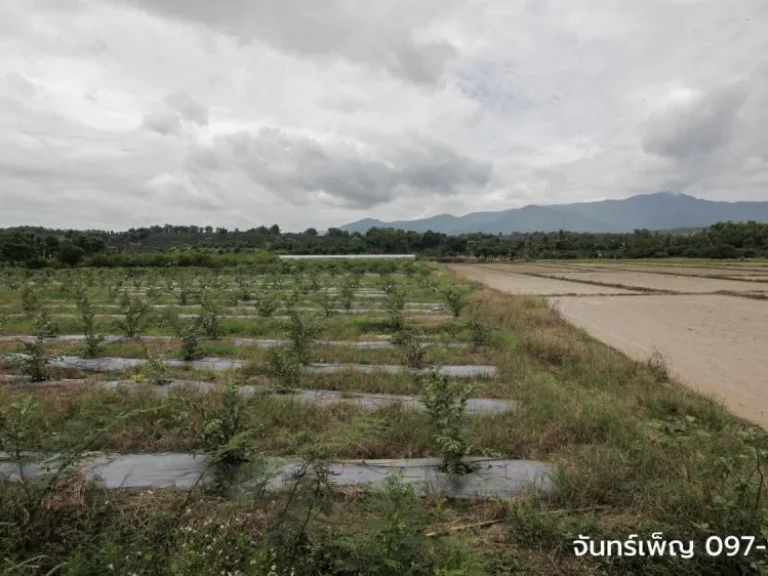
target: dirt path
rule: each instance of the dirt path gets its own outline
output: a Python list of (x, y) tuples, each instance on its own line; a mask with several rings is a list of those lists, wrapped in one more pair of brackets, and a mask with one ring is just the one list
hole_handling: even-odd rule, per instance
[(620, 298), (605, 297), (557, 298), (550, 299), (571, 322), (587, 330), (591, 335), (639, 360), (647, 359), (654, 349), (662, 353), (671, 371), (686, 385), (722, 400), (733, 413), (768, 428), (768, 303), (735, 297), (709, 295), (705, 296), (655, 296)]

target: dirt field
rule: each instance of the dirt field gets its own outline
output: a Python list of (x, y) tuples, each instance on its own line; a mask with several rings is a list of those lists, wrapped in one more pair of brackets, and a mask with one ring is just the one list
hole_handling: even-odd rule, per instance
[(579, 269), (613, 269), (624, 268), (650, 270), (649, 269), (689, 271), (694, 270), (704, 271), (710, 273), (734, 275), (749, 274), (768, 274), (768, 264), (748, 262), (723, 261), (722, 263), (695, 263), (683, 264), (676, 262), (625, 260), (600, 261), (596, 260), (587, 262), (549, 261), (540, 263), (542, 264)]
[(642, 272), (620, 271), (607, 271), (605, 272), (554, 272), (549, 275), (565, 280), (595, 282), (618, 285), (631, 289), (633, 287), (684, 293), (713, 293), (721, 291), (744, 292), (768, 292), (768, 283), (752, 282), (695, 277), (677, 276)]
[(467, 279), (482, 283), (490, 288), (512, 294), (561, 295), (573, 294), (578, 295), (622, 294), (631, 294), (635, 292), (618, 288), (605, 287), (587, 284), (530, 276), (507, 271), (510, 268), (497, 265), (452, 264), (447, 266), (451, 270), (456, 271)]
[(591, 335), (637, 359), (647, 359), (655, 348), (667, 359), (670, 370), (686, 384), (721, 400), (736, 414), (768, 428), (768, 307), (768, 303), (735, 297), (713, 295), (709, 296), (651, 296), (632, 298), (592, 297), (570, 298), (551, 298), (551, 302), (558, 307), (569, 321), (587, 330)]
[[(751, 269), (704, 267), (661, 265), (647, 265), (643, 263), (625, 263), (619, 262), (615, 263), (573, 264), (574, 265), (539, 267), (543, 270), (550, 269), (558, 269), (563, 272), (568, 267), (574, 272), (594, 270), (638, 271), (654, 273), (677, 274), (687, 276), (723, 276), (727, 277), (764, 279), (768, 282), (768, 273), (762, 273)], [(521, 266), (532, 266), (525, 264)]]

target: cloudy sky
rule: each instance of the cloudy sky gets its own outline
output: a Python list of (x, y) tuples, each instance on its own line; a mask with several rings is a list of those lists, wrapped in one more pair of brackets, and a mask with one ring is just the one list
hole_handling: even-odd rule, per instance
[(718, 200), (768, 200), (768, 4), (767, 0), (385, 0), (1, 0), (0, 5), (0, 226), (34, 224), (60, 227), (121, 229), (157, 223), (196, 224), (246, 228), (277, 223), (288, 230), (339, 225), (368, 216), (389, 219), (623, 197), (666, 189)]

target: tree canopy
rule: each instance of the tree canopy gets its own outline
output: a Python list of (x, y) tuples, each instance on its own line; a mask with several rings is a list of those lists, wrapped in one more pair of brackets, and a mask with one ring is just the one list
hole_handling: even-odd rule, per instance
[(640, 230), (625, 234), (558, 232), (503, 235), (483, 234), (464, 234), (455, 236), (429, 231), (422, 233), (386, 228), (372, 228), (364, 234), (347, 232), (333, 227), (322, 235), (312, 227), (301, 233), (282, 233), (278, 225), (264, 226), (243, 231), (209, 226), (153, 226), (146, 228), (134, 228), (121, 232), (92, 230), (84, 231), (23, 227), (0, 229), (0, 264), (29, 266), (124, 265), (159, 266), (176, 265), (207, 266), (215, 256), (249, 254), (254, 258), (265, 258), (270, 254), (381, 254), (412, 253), (439, 259), (470, 257), (491, 259), (656, 258), (674, 257), (733, 258), (768, 257), (768, 225), (755, 222), (738, 223), (728, 222), (693, 231), (655, 232)]

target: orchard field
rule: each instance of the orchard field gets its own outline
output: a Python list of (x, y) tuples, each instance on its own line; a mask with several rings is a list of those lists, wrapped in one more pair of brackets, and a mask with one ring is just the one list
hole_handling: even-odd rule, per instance
[(667, 538), (702, 541), (710, 534), (759, 534), (768, 529), (763, 481), (766, 440), (763, 430), (737, 420), (720, 405), (675, 383), (659, 360), (634, 361), (572, 327), (540, 297), (502, 294), (462, 280), (440, 265), (419, 261), (293, 261), (214, 268), (79, 268), (34, 270), (0, 269), (0, 469), (0, 551), (3, 574), (735, 574), (766, 569), (760, 558), (575, 558), (571, 542), (579, 534), (616, 539), (662, 531)]

